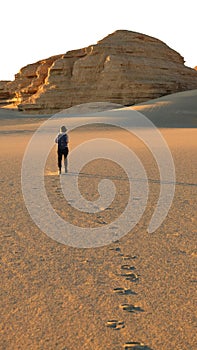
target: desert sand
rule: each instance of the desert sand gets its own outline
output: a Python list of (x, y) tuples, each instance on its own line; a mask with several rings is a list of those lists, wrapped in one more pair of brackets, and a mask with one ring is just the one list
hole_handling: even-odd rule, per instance
[[(81, 248), (71, 247), (57, 242), (48, 236), (36, 226), (26, 208), (21, 188), (21, 166), (26, 147), (33, 134), (48, 116), (28, 116), (13, 110), (0, 110), (0, 128), (1, 200), (0, 204), (1, 236), (1, 332), (0, 349), (5, 350), (57, 350), (119, 350), (123, 349), (148, 350), (196, 350), (195, 313), (196, 275), (195, 270), (197, 253), (196, 244), (197, 222), (196, 218), (197, 176), (197, 90), (168, 96), (133, 107), (146, 115), (156, 124), (166, 141), (171, 151), (176, 169), (175, 194), (172, 204), (167, 216), (159, 228), (154, 233), (148, 233), (147, 228), (157, 202), (161, 183), (157, 166), (151, 153), (142, 142), (121, 130), (99, 127), (76, 130), (70, 133), (70, 150), (83, 141), (99, 136), (117, 139), (132, 149), (142, 161), (147, 173), (149, 188), (149, 195), (146, 209), (141, 219), (131, 231), (113, 243), (97, 248)], [(93, 214), (81, 214), (66, 203), (60, 187), (60, 178), (57, 174), (55, 145), (47, 160), (45, 171), (45, 185), (48, 196), (53, 207), (59, 215), (77, 225), (86, 226), (103, 227), (123, 212), (128, 198), (128, 182), (122, 169), (108, 160), (99, 160), (89, 163), (79, 181), (79, 188), (87, 199), (94, 200), (97, 196), (97, 186), (101, 178), (107, 177), (113, 180), (117, 191), (115, 198), (109, 209)], [(86, 106), (78, 109), (76, 113), (92, 111)]]

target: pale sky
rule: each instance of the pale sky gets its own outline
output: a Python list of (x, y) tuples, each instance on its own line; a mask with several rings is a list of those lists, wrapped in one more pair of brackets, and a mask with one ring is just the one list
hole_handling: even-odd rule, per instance
[(146, 34), (162, 40), (169, 46), (180, 53), (185, 59), (185, 65), (194, 68), (197, 64), (197, 49), (196, 45), (197, 37), (196, 11), (195, 0), (189, 0), (185, 1), (179, 0), (94, 0), (24, 0), (2, 0), (0, 3), (0, 25), (1, 41), (0, 64), (0, 80), (13, 80), (16, 73), (24, 66), (53, 55), (66, 53), (67, 51), (84, 47), (94, 44), (116, 30), (122, 29), (134, 31)]

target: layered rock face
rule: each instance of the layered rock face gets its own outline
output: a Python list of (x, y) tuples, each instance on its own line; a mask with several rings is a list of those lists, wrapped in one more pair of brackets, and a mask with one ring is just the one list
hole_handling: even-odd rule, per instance
[(13, 101), (17, 104), (19, 109), (27, 112), (38, 113), (54, 113), (63, 109), (76, 105), (89, 102), (110, 102), (125, 105), (131, 105), (168, 94), (197, 88), (197, 71), (184, 66), (184, 59), (175, 51), (159, 40), (143, 34), (123, 30), (119, 30), (111, 34), (96, 44), (82, 49), (70, 51), (63, 55), (58, 55), (25, 67), (17, 74), (14, 82), (8, 83), (10, 94), (14, 93), (14, 97)]
[(55, 61), (64, 55), (58, 55), (37, 62), (26, 66), (21, 69), (18, 74), (15, 75), (15, 81), (7, 83), (7, 88), (12, 96), (13, 94), (12, 103), (18, 105), (26, 101), (32, 96), (37, 93), (39, 89), (43, 86), (48, 75), (48, 72), (51, 66)]
[(10, 103), (10, 100), (14, 97), (14, 93), (12, 94), (10, 93), (9, 88), (8, 86), (10, 81), (0, 81), (0, 106), (4, 106)]

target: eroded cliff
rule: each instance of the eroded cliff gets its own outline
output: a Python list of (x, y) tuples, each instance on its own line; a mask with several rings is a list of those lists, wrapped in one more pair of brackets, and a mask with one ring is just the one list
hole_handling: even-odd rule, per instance
[(185, 66), (183, 57), (160, 40), (143, 34), (124, 30), (118, 30), (100, 41), (96, 44), (82, 49), (70, 51), (65, 54), (54, 56), (22, 68), (16, 76), (14, 82), (8, 82), (5, 87), (12, 98), (12, 102), (16, 104), (20, 110), (32, 113), (53, 113), (72, 106), (88, 102), (111, 102), (126, 105), (130, 105), (175, 92), (193, 89), (197, 88), (197, 71)]

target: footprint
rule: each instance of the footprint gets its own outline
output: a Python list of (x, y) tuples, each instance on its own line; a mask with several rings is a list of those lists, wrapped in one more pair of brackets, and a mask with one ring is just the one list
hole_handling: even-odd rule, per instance
[(123, 257), (124, 260), (130, 260), (135, 259), (138, 257), (134, 255), (133, 256), (129, 255), (126, 255), (124, 256)]
[(118, 330), (119, 330), (125, 327), (124, 321), (120, 321), (113, 319), (115, 320), (111, 320), (107, 321), (106, 326), (113, 329)]
[(124, 273), (126, 274), (121, 274), (121, 276), (126, 277), (126, 280), (128, 280), (132, 282), (135, 282), (139, 280), (139, 276), (137, 274), (133, 273)]
[(129, 271), (127, 270), (135, 270), (135, 267), (134, 266), (126, 265), (127, 264), (123, 265), (122, 264), (121, 269)]
[(113, 291), (114, 293), (128, 295), (135, 295), (138, 293), (133, 292), (131, 289), (119, 288), (114, 288)]
[(107, 222), (103, 220), (97, 220), (96, 222), (100, 224), (107, 224)]
[(122, 304), (121, 303), (120, 308), (126, 311), (134, 313), (138, 312), (142, 312), (144, 311), (141, 307), (135, 306), (131, 304)]
[(124, 350), (131, 350), (129, 349), (136, 350), (151, 350), (150, 348), (142, 343), (136, 342), (126, 342), (124, 345)]
[(117, 252), (120, 252), (121, 250), (122, 249), (118, 247), (116, 248), (111, 248), (109, 249)]

